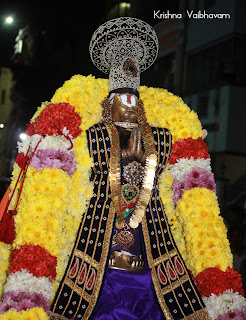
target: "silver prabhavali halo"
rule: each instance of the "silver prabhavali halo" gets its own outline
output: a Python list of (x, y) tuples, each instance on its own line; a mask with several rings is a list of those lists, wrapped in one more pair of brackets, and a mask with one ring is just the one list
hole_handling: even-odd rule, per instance
[[(139, 68), (140, 72), (146, 70), (156, 59), (158, 52), (158, 39), (155, 30), (150, 25), (143, 21), (136, 18), (128, 17), (121, 17), (110, 20), (101, 25), (94, 33), (91, 40), (89, 48), (92, 61), (98, 69), (106, 73), (110, 72), (111, 59), (110, 52), (114, 50), (115, 47), (120, 47), (119, 53), (120, 51), (124, 55), (129, 52), (132, 57), (138, 59)], [(125, 47), (127, 41), (128, 43), (127, 47)], [(129, 51), (133, 50), (131, 54)]]
[(89, 47), (91, 59), (95, 66), (104, 73), (109, 73), (109, 91), (126, 87), (138, 90), (140, 83), (140, 73), (142, 72), (152, 65), (156, 58), (158, 53), (158, 39), (154, 29), (144, 21), (130, 17), (121, 17), (106, 22), (99, 27), (93, 34)]

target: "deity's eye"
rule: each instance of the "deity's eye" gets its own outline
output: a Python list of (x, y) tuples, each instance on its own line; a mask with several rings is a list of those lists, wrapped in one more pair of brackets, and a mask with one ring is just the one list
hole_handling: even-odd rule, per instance
[(124, 62), (123, 68), (124, 72), (128, 75), (132, 77), (136, 77), (138, 73), (138, 70), (133, 60), (129, 58)]

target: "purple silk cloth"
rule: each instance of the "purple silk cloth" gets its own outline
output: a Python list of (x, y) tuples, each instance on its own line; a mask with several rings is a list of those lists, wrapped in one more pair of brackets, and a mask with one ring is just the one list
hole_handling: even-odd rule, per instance
[(108, 269), (106, 272), (105, 280), (103, 285), (102, 292), (97, 303), (96, 312), (92, 319), (95, 320), (146, 320), (164, 320), (165, 318), (155, 297), (152, 287), (151, 268), (150, 270), (146, 265), (142, 273), (138, 273), (112, 269)]

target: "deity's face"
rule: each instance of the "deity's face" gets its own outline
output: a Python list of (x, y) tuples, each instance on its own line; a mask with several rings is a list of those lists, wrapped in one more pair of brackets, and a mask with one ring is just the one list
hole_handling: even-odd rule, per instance
[(137, 107), (137, 98), (136, 96), (131, 94), (126, 93), (124, 94), (116, 94), (113, 101), (112, 112), (112, 119), (113, 121), (122, 122), (127, 122), (136, 123), (137, 121), (138, 116)]

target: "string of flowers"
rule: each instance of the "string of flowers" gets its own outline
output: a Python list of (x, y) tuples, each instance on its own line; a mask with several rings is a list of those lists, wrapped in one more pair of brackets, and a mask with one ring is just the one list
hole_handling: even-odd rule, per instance
[[(90, 126), (101, 121), (102, 117), (100, 104), (107, 94), (107, 80), (76, 75), (57, 90), (51, 101), (43, 103), (31, 120), (27, 129), (28, 139), (18, 145), (19, 154), (13, 167), (11, 189), (17, 186), (8, 210), (14, 210), (22, 180), (16, 184), (19, 175), (23, 176), (26, 164), (41, 137), (42, 139), (27, 170), (17, 211), (13, 218), (15, 235), (13, 244), (7, 244), (1, 237), (0, 254), (4, 257), (0, 277), (0, 284), (4, 292), (0, 309), (0, 320), (15, 319), (48, 319), (46, 313), (62, 278), (66, 268), (80, 222), (88, 201), (92, 195), (93, 187), (89, 180), (91, 168), (93, 164), (88, 151), (86, 131)], [(140, 89), (140, 96), (144, 103), (147, 118), (150, 125), (167, 128), (172, 132), (173, 150), (168, 167), (160, 179), (159, 184), (160, 192), (176, 243), (187, 265), (194, 277), (211, 317), (221, 320), (236, 316), (242, 319), (245, 314), (245, 303), (240, 276), (232, 267), (232, 257), (226, 235), (226, 229), (219, 212), (218, 202), (215, 193), (215, 185), (207, 147), (202, 138), (202, 128), (197, 116), (181, 99), (164, 89), (149, 88), (142, 85)], [(6, 281), (6, 270), (10, 273)]]
[[(203, 135), (201, 124), (196, 115), (180, 98), (173, 95), (165, 90), (142, 87), (140, 90), (149, 123), (156, 126), (165, 127), (171, 131), (173, 143), (172, 154), (169, 160), (169, 169), (164, 173), (159, 185), (160, 191), (175, 240), (180, 250), (187, 266), (194, 276), (211, 318), (222, 320), (238, 316), (239, 320), (242, 313), (246, 317), (245, 308), (246, 302), (243, 296), (241, 276), (232, 269), (232, 256), (226, 235), (227, 231), (220, 214), (217, 198), (215, 194), (216, 190), (208, 148), (202, 137)], [(170, 199), (171, 195), (176, 206), (176, 210), (170, 209)], [(228, 299), (228, 290), (230, 290), (230, 299)], [(182, 231), (183, 239), (178, 233)], [(172, 180), (167, 177), (171, 174)], [(173, 194), (171, 194), (170, 188), (172, 188)], [(214, 279), (210, 282), (206, 280)], [(204, 292), (204, 288), (209, 291)]]
[[(29, 146), (25, 143), (19, 145), (19, 154), (16, 162), (23, 170), (25, 161), (32, 156), (25, 179), (17, 213), (14, 218), (16, 235), (13, 244), (10, 260), (9, 276), (5, 285), (0, 310), (1, 318), (8, 317), (12, 310), (18, 311), (19, 315), (15, 314), (16, 319), (29, 316), (34, 319), (37, 312), (37, 307), (43, 311), (41, 319), (49, 319), (44, 311), (48, 312), (52, 295), (52, 290), (56, 284), (57, 279), (61, 278), (64, 271), (64, 258), (68, 259), (72, 244), (70, 240), (72, 232), (75, 239), (75, 230), (71, 226), (76, 225), (73, 214), (67, 214), (66, 210), (68, 203), (64, 205), (64, 200), (68, 202), (71, 188), (71, 177), (76, 170), (74, 150), (71, 149), (72, 140), (81, 134), (81, 118), (70, 104), (60, 104), (48, 104), (42, 111), (36, 121), (30, 124), (27, 129)], [(15, 168), (13, 177), (12, 186), (14, 185), (18, 170)], [(16, 204), (16, 195), (10, 205), (12, 209)], [(37, 146), (37, 141), (44, 136), (44, 142)], [(29, 155), (25, 156), (23, 151), (29, 150), (32, 145)], [(66, 254), (66, 248), (70, 243), (70, 248)], [(38, 147), (34, 154), (33, 150), (34, 146)], [(27, 310), (28, 314), (22, 311)]]
[(236, 312), (235, 314), (245, 313), (243, 307), (246, 303), (242, 287), (242, 283), (240, 275), (232, 268), (232, 256), (228, 239), (226, 235), (227, 231), (219, 210), (216, 194), (216, 187), (213, 174), (211, 172), (210, 162), (207, 145), (200, 138), (196, 139), (185, 138), (177, 140), (173, 146), (173, 152), (169, 160), (170, 166), (170, 171), (174, 179), (172, 187), (174, 192), (173, 200), (176, 205), (176, 213), (182, 225), (185, 239), (187, 252), (186, 263), (195, 277), (198, 289), (202, 296), (211, 318), (227, 319), (229, 312)]

